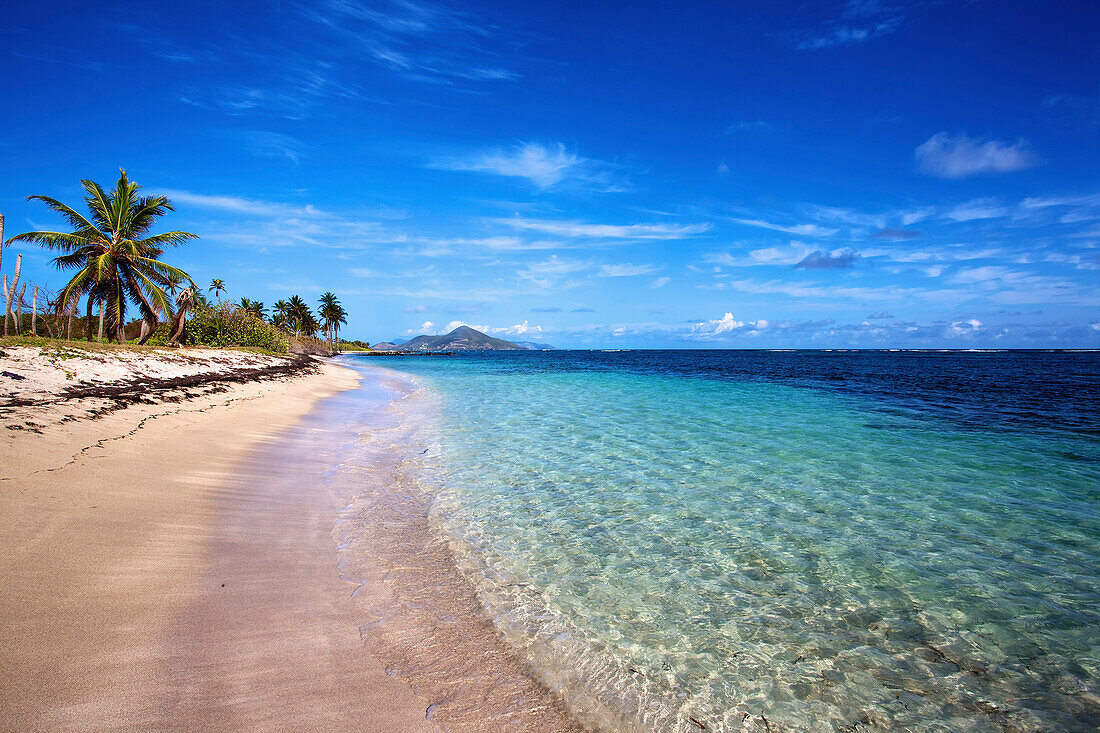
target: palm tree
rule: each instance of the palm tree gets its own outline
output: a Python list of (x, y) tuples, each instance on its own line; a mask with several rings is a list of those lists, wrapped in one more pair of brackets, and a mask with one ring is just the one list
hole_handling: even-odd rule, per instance
[[(319, 314), (322, 319), (325, 332), (329, 339), (331, 348), (335, 349), (335, 332), (338, 326), (338, 322), (341, 317), (343, 310), (336, 295), (331, 292), (326, 292), (319, 298)], [(346, 318), (341, 322), (346, 323)]]
[(266, 315), (263, 302), (251, 300), (247, 298), (242, 298), (240, 304), (240, 308), (261, 320), (266, 320)]
[(142, 343), (155, 331), (160, 315), (171, 313), (171, 303), (165, 289), (191, 278), (186, 272), (159, 261), (165, 246), (176, 246), (198, 236), (189, 232), (175, 231), (147, 236), (159, 217), (174, 209), (167, 198), (138, 196), (139, 186), (128, 179), (125, 169), (121, 171), (114, 191), (108, 192), (91, 180), (80, 181), (87, 194), (84, 200), (91, 214), (88, 218), (66, 205), (50, 197), (33, 195), (27, 200), (39, 200), (66, 219), (74, 231), (68, 233), (43, 231), (20, 234), (8, 241), (33, 242), (62, 254), (52, 261), (62, 270), (78, 270), (62, 291), (57, 307), (59, 313), (87, 295), (87, 313), (90, 325), (93, 306), (101, 303), (105, 306), (109, 331), (121, 343), (124, 338), (125, 313), (128, 301), (136, 303), (147, 326)]
[(347, 323), (347, 311), (339, 304), (337, 304), (332, 317), (334, 350), (339, 350), (338, 346), (339, 342), (338, 335), (339, 327)]
[(220, 295), (227, 290), (226, 286), (223, 280), (217, 278), (212, 280), (208, 291), (215, 292), (215, 297), (219, 298), (220, 303)]
[(309, 307), (301, 297), (295, 295), (290, 298), (287, 304), (287, 319), (294, 331), (296, 337), (303, 331), (308, 329), (311, 325), (315, 333), (317, 323)]
[(280, 299), (274, 303), (272, 310), (272, 323), (276, 326), (280, 328), (286, 329), (289, 324), (289, 305), (287, 301)]
[(323, 326), (310, 311), (307, 311), (300, 321), (299, 325), (302, 335), (309, 337), (315, 337), (317, 333)]

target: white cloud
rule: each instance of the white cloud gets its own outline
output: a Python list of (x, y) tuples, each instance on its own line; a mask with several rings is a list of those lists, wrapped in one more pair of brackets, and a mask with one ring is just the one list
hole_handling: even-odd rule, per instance
[(751, 250), (745, 255), (737, 255), (731, 252), (721, 252), (704, 255), (704, 262), (726, 267), (742, 267), (776, 265), (783, 265), (787, 266), (796, 264), (809, 254), (813, 249), (799, 242), (792, 242), (788, 247), (770, 247)]
[(658, 289), (663, 287), (672, 281), (670, 277), (660, 277), (654, 281), (651, 285), (651, 289)]
[(592, 262), (563, 259), (553, 255), (545, 260), (528, 263), (516, 273), (518, 277), (530, 281), (540, 288), (547, 288), (563, 277), (592, 268)]
[(247, 153), (259, 157), (284, 157), (296, 164), (305, 153), (307, 146), (302, 141), (288, 135), (266, 131), (252, 131), (241, 134)]
[(630, 277), (648, 274), (658, 271), (661, 268), (651, 265), (636, 265), (629, 263), (624, 263), (620, 264), (608, 264), (601, 267), (599, 277)]
[(921, 208), (905, 211), (900, 213), (900, 220), (903, 226), (907, 226), (924, 220), (935, 214), (935, 209), (931, 207), (921, 207)]
[(956, 179), (982, 173), (1012, 172), (1029, 168), (1038, 164), (1039, 160), (1031, 150), (1027, 141), (1022, 138), (1012, 144), (995, 140), (985, 141), (968, 136), (964, 133), (953, 136), (946, 132), (938, 132), (914, 150), (920, 172), (943, 178)]
[(304, 207), (233, 196), (200, 194), (182, 190), (162, 189), (159, 194), (168, 197), (173, 204), (181, 204), (206, 209), (211, 209), (258, 216), (289, 215), (304, 216), (324, 215), (321, 211), (309, 205)]
[(768, 229), (803, 236), (825, 237), (835, 235), (838, 231), (837, 229), (824, 227), (814, 224), (786, 225), (781, 225), (757, 219), (730, 218), (730, 221), (744, 225)]
[(589, 184), (598, 184), (606, 190), (614, 189), (611, 183), (611, 172), (608, 164), (586, 158), (568, 150), (562, 142), (550, 145), (527, 142), (508, 148), (496, 148), (464, 156), (444, 158), (434, 161), (432, 167), (450, 170), (482, 172), (508, 177), (517, 177), (527, 179), (541, 189), (547, 189), (569, 180)]
[(735, 320), (731, 312), (727, 312), (720, 319), (716, 319), (695, 324), (692, 328), (692, 333), (696, 335), (705, 336), (715, 336), (735, 330), (743, 328), (746, 324), (744, 322)]
[(487, 221), (504, 225), (523, 230), (540, 231), (559, 236), (602, 239), (673, 240), (682, 239), (709, 231), (712, 225), (705, 223), (684, 225), (670, 224), (646, 224), (618, 225), (596, 224), (574, 221), (560, 221), (514, 217), (488, 219)]
[(840, 17), (827, 23), (817, 31), (796, 34), (797, 46), (800, 50), (820, 50), (850, 44), (859, 43), (890, 34), (899, 28), (906, 18), (901, 7), (875, 0), (850, 0), (842, 6)]
[(944, 218), (957, 222), (963, 222), (1003, 217), (1008, 214), (1008, 210), (991, 197), (973, 200), (956, 206), (943, 214)]
[(962, 320), (954, 321), (947, 331), (947, 335), (956, 336), (972, 336), (981, 329), (983, 324), (979, 320), (971, 318)]
[(537, 325), (530, 325), (526, 319), (520, 324), (516, 324), (510, 327), (496, 328), (489, 329), (489, 332), (496, 334), (515, 336), (541, 334), (543, 330), (541, 326)]
[(425, 333), (430, 333), (435, 323), (429, 320), (424, 322), (419, 329), (414, 328), (408, 329), (404, 332), (404, 335), (417, 335)]
[[(503, 327), (494, 327), (478, 324), (471, 324), (462, 320), (453, 320), (438, 330), (437, 334), (441, 335), (449, 333), (457, 328), (466, 326), (487, 334), (501, 336), (516, 336), (542, 334), (543, 330), (541, 326), (531, 324), (526, 320), (519, 324)], [(430, 322), (424, 326), (430, 326)]]

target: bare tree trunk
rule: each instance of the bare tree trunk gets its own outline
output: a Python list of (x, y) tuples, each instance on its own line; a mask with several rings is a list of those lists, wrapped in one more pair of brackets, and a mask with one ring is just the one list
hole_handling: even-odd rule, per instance
[(98, 330), (97, 342), (102, 343), (104, 332), (105, 303), (104, 300), (100, 305), (99, 315)]
[(3, 278), (5, 303), (4, 326), (3, 332), (5, 336), (8, 335), (8, 318), (12, 315), (11, 306), (12, 297), (16, 295), (16, 290), (20, 275), (22, 254), (18, 254), (16, 261), (16, 266), (11, 285), (9, 290), (6, 276)]
[(15, 330), (17, 336), (22, 333), (22, 311), (27, 283), (24, 283), (22, 288), (17, 295), (16, 302), (16, 326)]
[(36, 323), (37, 315), (37, 296), (39, 287), (35, 286), (33, 291), (32, 304), (31, 334), (33, 336), (37, 336), (37, 327)]
[(75, 302), (69, 304), (68, 312), (66, 336), (66, 340), (71, 341), (72, 339), (72, 334), (73, 324), (76, 306)]
[(185, 330), (185, 320), (187, 312), (194, 304), (195, 287), (184, 288), (176, 297), (177, 309), (174, 322), (171, 330), (171, 334), (167, 342), (167, 346), (172, 347), (178, 347)]

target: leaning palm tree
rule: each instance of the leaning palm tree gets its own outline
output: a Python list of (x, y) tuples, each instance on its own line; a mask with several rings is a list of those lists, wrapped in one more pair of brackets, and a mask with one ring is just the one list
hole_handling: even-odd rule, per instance
[(67, 220), (74, 232), (26, 232), (8, 240), (31, 242), (62, 253), (52, 261), (62, 270), (77, 271), (62, 291), (57, 306), (59, 314), (86, 296), (89, 325), (94, 305), (105, 306), (109, 336), (123, 342), (127, 303), (133, 300), (144, 320), (141, 344), (154, 333), (160, 315), (171, 313), (171, 302), (165, 290), (177, 282), (190, 281), (188, 273), (159, 261), (165, 246), (176, 246), (198, 236), (188, 232), (174, 231), (149, 236), (157, 219), (173, 209), (167, 198), (138, 196), (139, 186), (129, 180), (125, 171), (121, 171), (114, 191), (106, 191), (94, 181), (82, 180), (89, 217), (50, 197), (33, 195), (27, 200), (39, 200)]
[(227, 290), (224, 280), (215, 278), (211, 282), (209, 289), (209, 291), (214, 292), (216, 297), (220, 299), (220, 295)]

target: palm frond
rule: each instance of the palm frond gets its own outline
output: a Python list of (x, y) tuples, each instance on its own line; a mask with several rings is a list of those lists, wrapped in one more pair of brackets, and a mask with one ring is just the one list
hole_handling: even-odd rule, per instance
[(91, 240), (79, 233), (43, 232), (28, 232), (17, 235), (7, 240), (8, 244), (15, 242), (25, 242), (37, 244), (51, 250), (71, 251), (78, 248), (86, 246)]
[(190, 240), (199, 238), (199, 236), (190, 232), (178, 231), (172, 231), (159, 234), (148, 237), (137, 242), (138, 246), (154, 246), (165, 245), (178, 246)]
[(27, 196), (27, 200), (39, 200), (46, 204), (48, 208), (61, 215), (68, 221), (70, 225), (79, 232), (85, 232), (89, 233), (94, 232), (102, 238), (109, 239), (108, 237), (82, 215), (70, 207), (57, 200), (47, 196), (37, 195)]

